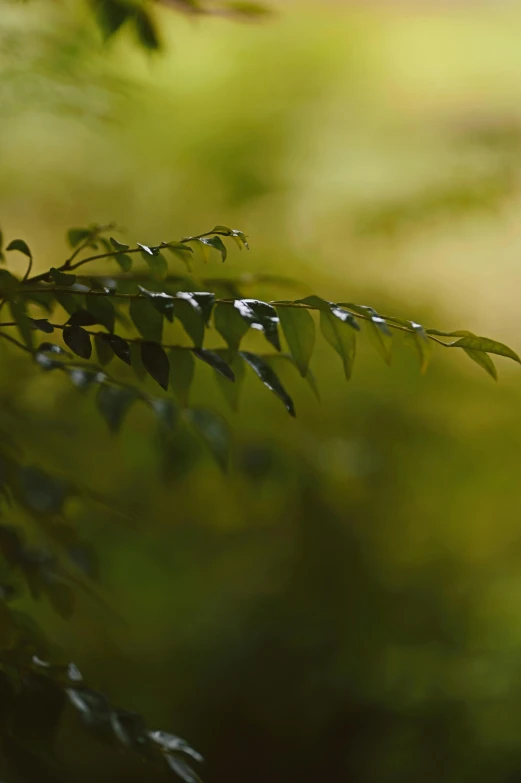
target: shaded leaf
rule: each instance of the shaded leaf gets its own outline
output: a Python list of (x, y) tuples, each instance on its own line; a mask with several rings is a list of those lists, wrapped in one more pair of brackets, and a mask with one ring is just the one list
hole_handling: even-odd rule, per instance
[(134, 342), (129, 344), (131, 356), (131, 365), (135, 375), (142, 382), (147, 376), (147, 371), (142, 362), (141, 355), (141, 350), (139, 342)]
[(227, 343), (230, 349), (236, 351), (238, 350), (242, 339), (249, 329), (249, 323), (245, 321), (238, 311), (232, 304), (219, 303), (215, 306), (213, 315), (215, 328)]
[(514, 351), (504, 344), (490, 339), (473, 335), (469, 335), (463, 337), (457, 341), (450, 344), (450, 347), (458, 347), (470, 350), (490, 353), (509, 358), (521, 364), (521, 359)]
[(119, 710), (113, 710), (110, 717), (112, 728), (116, 737), (122, 744), (139, 752), (143, 752), (149, 742), (144, 719), (140, 714)]
[(25, 302), (22, 300), (11, 300), (9, 303), (9, 307), (13, 318), (24, 343), (31, 351), (33, 349), (34, 339), (34, 327), (32, 322), (25, 312)]
[(61, 292), (55, 292), (55, 296), (56, 300), (61, 307), (70, 315), (74, 314), (77, 311), (82, 308), (81, 300), (75, 295), (71, 293), (67, 292), (59, 291)]
[(313, 351), (315, 340), (315, 325), (312, 317), (308, 310), (301, 308), (281, 307), (276, 308), (282, 329), (290, 350), (290, 351), (303, 378), (307, 375), (309, 364)]
[(174, 348), (169, 351), (168, 355), (170, 366), (170, 373), (169, 377), (170, 383), (170, 387), (173, 391), (181, 404), (184, 406), (188, 405), (189, 393), (195, 370), (195, 360), (190, 350)]
[(226, 377), (219, 373), (215, 372), (215, 379), (227, 402), (233, 411), (238, 411), (240, 394), (245, 376), (245, 366), (244, 362), (240, 356), (232, 351), (223, 350), (216, 353), (224, 358), (223, 359), (230, 368), (234, 375), (235, 379), (235, 383), (230, 383)]
[(20, 239), (15, 239), (8, 244), (5, 251), (11, 251), (16, 250), (20, 252), (26, 256), (32, 259), (32, 254), (27, 244), (24, 240)]
[(102, 366), (105, 366), (110, 363), (114, 355), (112, 349), (107, 341), (103, 339), (101, 332), (95, 336), (95, 342), (96, 350), (99, 361)]
[(114, 258), (118, 264), (123, 272), (129, 272), (132, 267), (132, 257), (128, 255), (124, 254), (119, 254)]
[(150, 404), (156, 415), (160, 424), (164, 426), (168, 430), (173, 431), (177, 419), (178, 411), (172, 400), (163, 398), (157, 398), (150, 400)]
[(167, 356), (163, 348), (158, 343), (145, 341), (141, 345), (141, 357), (143, 364), (147, 371), (151, 376), (163, 389), (167, 390), (169, 382), (169, 364)]
[(131, 299), (129, 309), (129, 314), (135, 326), (145, 340), (160, 343), (161, 341), (163, 329), (163, 317), (148, 299)]
[(222, 470), (227, 471), (230, 454), (230, 434), (228, 426), (224, 419), (214, 412), (207, 409), (199, 408), (185, 410), (185, 415), (187, 419), (206, 444)]
[(134, 25), (139, 42), (144, 48), (152, 51), (159, 49), (161, 45), (158, 31), (155, 23), (149, 11), (144, 8), (138, 7), (134, 9), (133, 16)]
[(168, 264), (164, 256), (159, 253), (155, 253), (151, 254), (147, 253), (141, 253), (148, 265), (154, 278), (159, 280), (164, 279), (168, 272)]
[(118, 240), (111, 236), (109, 239), (111, 245), (114, 250), (122, 251), (123, 252), (129, 249), (130, 245), (122, 243), (118, 241)]
[(121, 361), (130, 366), (131, 364), (131, 352), (129, 344), (126, 340), (118, 335), (112, 334), (97, 334), (97, 339), (109, 346), (111, 350)]
[(202, 347), (205, 331), (204, 317), (201, 308), (195, 299), (189, 294), (185, 294), (185, 292), (178, 292), (176, 297), (175, 310), (176, 316), (181, 322), (185, 331), (191, 339), (196, 347)]
[(281, 399), (290, 415), (295, 416), (295, 411), (293, 401), (284, 388), (273, 369), (259, 356), (252, 353), (242, 351), (240, 355), (250, 366), (265, 385), (275, 394)]
[(107, 296), (97, 296), (91, 295), (86, 297), (87, 301), (87, 309), (89, 313), (94, 316), (96, 322), (104, 326), (110, 332), (114, 332), (115, 318), (115, 313), (113, 304)]
[(425, 372), (429, 364), (432, 351), (432, 344), (423, 326), (412, 321), (408, 323), (412, 327), (415, 346), (419, 356), (421, 372)]
[(126, 387), (117, 387), (102, 383), (96, 396), (96, 404), (99, 411), (107, 423), (111, 431), (116, 432), (119, 430), (124, 418), (133, 402), (137, 399), (137, 395), (134, 390)]
[(20, 285), (19, 281), (10, 273), (4, 269), (0, 269), (0, 295), (1, 297), (9, 300), (15, 297), (19, 289)]
[(62, 287), (70, 287), (76, 283), (76, 276), (73, 274), (67, 274), (53, 267), (49, 271), (50, 276), (56, 285)]
[(463, 349), (469, 358), (481, 367), (495, 380), (497, 380), (497, 371), (493, 361), (487, 353), (467, 348), (463, 348)]
[(164, 751), (185, 753), (190, 756), (199, 763), (203, 763), (204, 759), (202, 755), (191, 747), (185, 740), (179, 737), (163, 731), (157, 730), (148, 732), (148, 735), (152, 741), (161, 747)]
[(87, 359), (91, 358), (92, 349), (90, 336), (83, 328), (76, 326), (66, 326), (63, 331), (63, 339), (67, 346), (76, 354), (82, 358)]
[(111, 0), (108, 2), (105, 0), (94, 0), (93, 5), (96, 13), (98, 24), (104, 35), (107, 39), (113, 36), (131, 15), (131, 8), (126, 0)]
[(32, 328), (45, 333), (50, 334), (54, 332), (54, 328), (47, 319), (39, 319), (29, 318), (30, 322), (32, 326)]
[(84, 309), (78, 309), (71, 315), (67, 322), (67, 325), (74, 327), (92, 326), (98, 323), (97, 318), (90, 312)]
[(253, 328), (264, 332), (267, 339), (276, 349), (280, 351), (280, 342), (278, 332), (278, 327), (279, 319), (276, 310), (270, 305), (259, 300), (249, 299), (243, 299), (234, 301), (234, 306), (244, 320)]
[(201, 349), (194, 349), (193, 354), (198, 358), (210, 365), (218, 373), (229, 381), (235, 382), (235, 375), (229, 366), (219, 354), (213, 351)]
[(94, 383), (103, 383), (106, 379), (106, 374), (94, 369), (86, 369), (78, 367), (68, 368), (68, 375), (72, 383), (79, 388), (83, 390), (87, 389)]
[(202, 783), (200, 778), (191, 768), (181, 756), (170, 753), (165, 755), (165, 760), (170, 769), (176, 773), (185, 783)]

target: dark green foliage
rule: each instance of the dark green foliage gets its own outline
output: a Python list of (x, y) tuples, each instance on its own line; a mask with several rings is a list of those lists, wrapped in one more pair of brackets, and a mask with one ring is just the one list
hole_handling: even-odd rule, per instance
[(145, 368), (151, 376), (163, 389), (167, 390), (169, 382), (169, 362), (166, 354), (164, 350), (159, 344), (152, 342), (141, 342), (141, 356), (142, 362)]

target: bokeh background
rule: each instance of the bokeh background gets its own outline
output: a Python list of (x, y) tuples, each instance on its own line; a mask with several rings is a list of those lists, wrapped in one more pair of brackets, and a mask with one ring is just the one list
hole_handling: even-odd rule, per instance
[[(149, 722), (185, 736), (207, 757), (203, 778), (208, 783), (301, 783), (331, 779), (361, 783), (514, 782), (521, 773), (521, 426), (519, 369), (502, 364), (498, 386), (463, 356), (437, 350), (427, 375), (420, 375), (414, 353), (397, 338), (393, 367), (387, 369), (369, 344), (361, 343), (353, 380), (347, 385), (335, 353), (321, 340), (313, 361), (322, 403), (297, 376), (280, 372), (297, 405), (296, 421), (254, 378), (248, 378), (237, 414), (230, 410), (208, 367), (199, 368), (191, 399), (219, 408), (232, 424), (237, 444), (231, 476), (223, 477), (210, 459), (164, 483), (150, 420), (145, 412), (133, 411), (119, 436), (111, 437), (95, 412), (92, 398), (59, 379), (36, 372), (2, 343), (1, 424), (16, 433), (31, 459), (58, 473), (75, 476), (110, 502), (69, 510), (69, 516), (100, 555), (100, 589), (119, 621), (87, 601), (68, 623), (37, 607), (65, 658), (74, 660), (90, 681), (125, 707), (145, 713)], [(468, 328), (521, 347), (518, 331), (521, 275), (521, 9), (518, 3), (272, 3), (273, 14), (254, 24), (159, 13), (166, 50), (150, 57), (124, 35), (103, 49), (78, 5), (43, 2), (0, 6), (0, 219), (4, 234), (26, 238), (43, 269), (66, 256), (64, 233), (69, 226), (116, 220), (133, 240), (153, 243), (203, 231), (217, 223), (240, 228), (250, 236), (251, 253), (232, 252), (224, 268), (215, 262), (209, 272), (238, 279), (248, 294), (289, 298), (312, 292), (337, 301), (348, 299), (438, 328)], [(149, 781), (151, 771), (80, 736), (70, 715), (60, 730), (59, 754), (68, 780)], [(248, 283), (248, 274), (288, 277), (284, 284)]]

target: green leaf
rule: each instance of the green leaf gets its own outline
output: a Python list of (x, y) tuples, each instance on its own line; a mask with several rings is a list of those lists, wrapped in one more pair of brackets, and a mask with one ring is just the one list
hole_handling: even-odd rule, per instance
[(119, 254), (114, 258), (120, 267), (122, 271), (126, 273), (130, 271), (132, 267), (132, 260), (131, 256), (124, 254)]
[(16, 277), (15, 277), (5, 269), (0, 269), (0, 295), (1, 297), (9, 300), (15, 297), (20, 287), (20, 284)]
[(74, 385), (81, 389), (88, 389), (94, 383), (103, 383), (107, 377), (105, 373), (92, 369), (85, 369), (77, 367), (68, 368), (68, 374), (71, 381)]
[(241, 251), (245, 246), (248, 250), (249, 247), (246, 236), (242, 231), (230, 228), (226, 226), (216, 225), (210, 233), (214, 233), (232, 237)]
[(226, 246), (220, 238), (219, 236), (215, 236), (211, 237), (201, 238), (201, 242), (206, 245), (215, 249), (219, 252), (221, 256), (222, 262), (225, 262), (227, 257), (227, 250)]
[(39, 319), (29, 318), (32, 328), (45, 333), (50, 334), (54, 332), (54, 328), (47, 319)]
[(201, 308), (197, 302), (191, 295), (184, 292), (178, 292), (176, 297), (175, 310), (176, 317), (180, 320), (185, 331), (191, 339), (196, 347), (202, 347), (205, 331), (204, 316)]
[(92, 229), (82, 228), (70, 228), (67, 233), (67, 239), (68, 243), (71, 248), (75, 248), (81, 242), (90, 237), (93, 233)]
[(105, 366), (110, 363), (112, 359), (114, 354), (112, 349), (107, 341), (103, 339), (102, 333), (100, 333), (95, 335), (95, 343), (98, 359), (101, 365)]
[(129, 249), (130, 245), (122, 243), (118, 241), (118, 240), (111, 236), (109, 239), (111, 245), (114, 250), (122, 251), (123, 252)]
[(219, 354), (213, 351), (195, 348), (192, 353), (198, 358), (211, 366), (219, 374), (229, 381), (233, 382), (236, 380), (233, 372), (229, 366)]
[(150, 13), (144, 8), (136, 7), (133, 13), (133, 18), (135, 30), (140, 44), (146, 49), (153, 51), (160, 49), (161, 43), (156, 25)]
[(203, 319), (206, 325), (209, 325), (211, 315), (215, 300), (215, 294), (210, 292), (177, 291), (176, 297), (190, 302), (194, 308), (202, 313)]
[(450, 344), (450, 347), (458, 347), (470, 350), (490, 353), (509, 358), (521, 364), (521, 360), (518, 355), (506, 345), (488, 338), (471, 335), (463, 337), (457, 341)]
[(204, 760), (203, 756), (189, 745), (185, 740), (177, 736), (160, 730), (148, 732), (149, 738), (161, 748), (165, 752), (174, 752), (183, 753), (190, 756), (195, 760), (201, 764)]
[(93, 4), (95, 9), (98, 25), (107, 40), (114, 35), (131, 15), (132, 10), (127, 0), (94, 0)]
[(168, 263), (162, 254), (158, 253), (151, 254), (144, 252), (141, 254), (147, 263), (154, 279), (161, 280), (165, 278), (168, 273)]
[(325, 339), (329, 343), (342, 359), (346, 379), (349, 380), (351, 376), (356, 350), (356, 333), (353, 329), (351, 324), (348, 320), (344, 320), (334, 315), (331, 310), (320, 310), (320, 323), (321, 331)]
[(110, 332), (114, 332), (115, 318), (115, 313), (113, 304), (107, 296), (88, 295), (86, 298), (87, 302), (87, 310), (96, 320), (100, 324), (104, 326)]
[(463, 349), (469, 358), (481, 367), (495, 380), (497, 380), (497, 371), (493, 361), (486, 353), (467, 348), (463, 348)]
[(53, 281), (57, 286), (64, 287), (70, 287), (76, 283), (76, 276), (72, 274), (67, 274), (53, 267), (48, 271)]
[(27, 508), (38, 514), (56, 514), (60, 512), (69, 493), (69, 486), (67, 482), (53, 476), (38, 468), (31, 466), (21, 467), (18, 478), (20, 486), (21, 500)]
[(111, 350), (121, 361), (130, 366), (132, 365), (131, 356), (131, 352), (129, 344), (126, 340), (118, 335), (101, 333), (96, 336), (102, 342), (109, 346)]
[(192, 382), (195, 370), (195, 361), (191, 351), (186, 349), (179, 348), (175, 348), (170, 350), (168, 355), (170, 367), (170, 373), (169, 377), (170, 383), (170, 387), (178, 399), (181, 405), (186, 406), (188, 403), (190, 386)]
[(230, 434), (228, 426), (224, 419), (220, 416), (212, 411), (200, 408), (186, 410), (185, 415), (187, 419), (208, 447), (222, 470), (226, 472), (228, 468), (230, 453)]
[(146, 245), (138, 242), (136, 245), (142, 249), (144, 256), (149, 255), (154, 256), (152, 255), (157, 255), (159, 252), (159, 248)]
[(228, 379), (223, 374), (216, 372), (215, 379), (224, 396), (225, 400), (233, 411), (237, 411), (239, 406), (239, 400), (245, 376), (245, 366), (244, 362), (240, 356), (233, 352), (225, 349), (216, 353), (221, 356), (233, 373), (235, 382), (231, 384)]
[(298, 308), (279, 306), (277, 311), (282, 329), (290, 350), (302, 377), (306, 377), (315, 342), (315, 323), (309, 311), (303, 308)]
[(295, 416), (295, 411), (293, 402), (291, 398), (287, 393), (273, 369), (259, 356), (252, 353), (242, 351), (240, 355), (250, 366), (265, 385), (275, 394), (281, 399), (290, 415)]
[(133, 371), (136, 376), (140, 381), (144, 381), (147, 376), (147, 372), (142, 362), (141, 356), (141, 352), (140, 343), (134, 342), (129, 344), (131, 356), (131, 366)]
[(82, 306), (81, 301), (79, 297), (71, 293), (61, 291), (63, 292), (55, 292), (55, 296), (56, 300), (61, 307), (70, 315), (71, 315), (78, 311)]
[(172, 400), (163, 398), (156, 398), (151, 400), (150, 399), (150, 404), (156, 415), (161, 426), (172, 432), (174, 430), (178, 414), (178, 410)]
[(117, 387), (102, 383), (96, 396), (96, 406), (108, 425), (111, 431), (117, 432), (120, 428), (124, 418), (133, 402), (138, 398), (135, 390), (125, 387)]
[(432, 349), (432, 344), (423, 326), (410, 320), (409, 324), (413, 330), (413, 335), (415, 346), (419, 356), (421, 372), (424, 373), (427, 369), (431, 357)]
[(169, 383), (169, 362), (166, 354), (163, 348), (158, 344), (154, 342), (143, 342), (141, 345), (141, 357), (143, 364), (147, 371), (151, 376), (163, 389), (167, 390)]
[(392, 359), (392, 333), (384, 318), (377, 313), (374, 309), (370, 307), (347, 303), (346, 306), (366, 317), (369, 316), (370, 320), (366, 321), (369, 337), (386, 363), (390, 366)]
[(262, 301), (251, 299), (242, 299), (234, 301), (234, 306), (241, 316), (252, 328), (263, 331), (268, 341), (279, 351), (281, 349), (278, 331), (278, 327), (279, 319), (276, 310), (270, 305)]
[(149, 291), (141, 286), (138, 286), (139, 290), (152, 304), (156, 310), (166, 317), (169, 322), (173, 322), (174, 312), (174, 297), (166, 293)]
[(22, 301), (16, 301), (10, 300), (9, 305), (12, 316), (16, 324), (25, 345), (31, 350), (33, 350), (34, 344), (34, 336), (33, 332), (34, 328), (31, 319), (26, 315), (25, 308), (25, 303)]
[(88, 311), (84, 309), (78, 309), (71, 315), (67, 322), (69, 326), (89, 326), (97, 324), (98, 322), (96, 318), (93, 314)]
[(11, 251), (16, 250), (20, 252), (29, 258), (32, 258), (32, 254), (27, 244), (24, 240), (20, 239), (15, 239), (8, 244), (5, 251)]
[(162, 338), (163, 326), (163, 317), (149, 300), (136, 298), (130, 300), (129, 314), (135, 326), (145, 340), (160, 343)]
[(249, 323), (242, 318), (238, 311), (232, 304), (219, 303), (215, 306), (213, 315), (215, 328), (226, 342), (231, 350), (236, 351), (239, 349), (240, 343), (245, 334), (249, 331)]
[(91, 356), (92, 349), (90, 335), (85, 330), (78, 326), (66, 326), (63, 331), (63, 339), (67, 346), (76, 354), (82, 358), (89, 359)]

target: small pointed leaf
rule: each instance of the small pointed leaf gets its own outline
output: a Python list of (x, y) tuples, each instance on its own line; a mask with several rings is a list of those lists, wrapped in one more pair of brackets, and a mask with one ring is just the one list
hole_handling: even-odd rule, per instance
[(150, 301), (157, 311), (161, 313), (170, 322), (172, 322), (174, 317), (174, 304), (175, 300), (173, 296), (163, 292), (156, 292), (150, 291), (140, 286), (138, 286), (140, 292)]
[(167, 356), (163, 348), (158, 344), (154, 342), (145, 342), (141, 343), (141, 357), (143, 364), (147, 371), (151, 376), (163, 389), (167, 390), (169, 382), (169, 364)]
[(218, 303), (215, 307), (213, 316), (215, 328), (224, 339), (231, 350), (238, 351), (242, 339), (249, 329), (249, 323), (244, 320), (237, 309), (230, 303)]
[(331, 310), (320, 310), (320, 323), (321, 331), (325, 339), (334, 349), (342, 359), (346, 379), (349, 380), (351, 376), (356, 350), (356, 333), (349, 322), (336, 317)]
[(135, 390), (125, 387), (117, 387), (102, 383), (96, 396), (96, 406), (108, 425), (111, 431), (117, 432), (120, 428), (124, 418), (133, 402), (138, 398)]
[(47, 319), (39, 319), (29, 318), (30, 322), (32, 326), (32, 328), (45, 333), (50, 334), (54, 332), (54, 328)]
[(487, 353), (467, 348), (463, 348), (463, 349), (469, 358), (481, 367), (495, 380), (497, 380), (497, 371), (493, 361)]
[(26, 256), (32, 258), (31, 252), (27, 244), (24, 240), (20, 239), (15, 239), (8, 244), (5, 251), (11, 251), (16, 250), (20, 252)]
[(109, 239), (113, 249), (118, 251), (122, 251), (123, 252), (129, 249), (130, 245), (122, 243), (118, 241), (118, 240), (111, 236)]
[(67, 274), (53, 267), (48, 271), (53, 281), (57, 286), (64, 287), (70, 287), (76, 283), (76, 276), (73, 274)]
[(230, 434), (228, 426), (224, 419), (220, 416), (212, 411), (201, 408), (189, 409), (185, 412), (186, 417), (193, 427), (201, 437), (208, 447), (222, 470), (226, 472), (228, 467), (230, 452)]
[(242, 299), (234, 301), (234, 306), (242, 317), (252, 328), (263, 331), (268, 341), (279, 351), (281, 349), (278, 331), (279, 318), (275, 309), (270, 305), (259, 300), (251, 299)]
[(242, 351), (240, 355), (250, 366), (265, 385), (275, 394), (281, 399), (289, 413), (294, 417), (295, 413), (294, 405), (292, 399), (287, 393), (273, 369), (259, 356), (250, 352)]
[(81, 242), (90, 237), (93, 233), (92, 229), (82, 228), (70, 228), (67, 233), (67, 241), (71, 248), (75, 248)]
[(97, 323), (101, 324), (103, 326), (110, 332), (114, 332), (115, 318), (115, 313), (113, 304), (107, 296), (90, 295), (86, 297), (87, 301), (87, 309), (95, 318)]
[(149, 300), (136, 298), (130, 300), (129, 314), (135, 326), (145, 340), (159, 343), (161, 342), (163, 327), (163, 317)]
[(190, 293), (184, 292), (178, 292), (176, 296), (175, 310), (176, 316), (181, 322), (185, 331), (192, 340), (196, 347), (202, 347), (205, 331), (205, 324), (202, 309), (198, 303)]
[(67, 346), (76, 354), (82, 358), (89, 359), (91, 355), (92, 349), (90, 335), (85, 330), (78, 326), (66, 326), (63, 331), (63, 339)]
[(122, 361), (130, 367), (132, 363), (131, 358), (131, 352), (129, 344), (126, 340), (118, 335), (101, 333), (97, 335), (100, 340), (110, 347), (111, 351)]
[(170, 386), (178, 399), (181, 405), (186, 406), (188, 403), (190, 386), (192, 382), (195, 370), (195, 361), (191, 350), (179, 348), (170, 349), (168, 356), (170, 367), (170, 375), (169, 373)]
[(290, 350), (290, 351), (303, 378), (307, 375), (309, 364), (313, 351), (315, 340), (315, 324), (309, 311), (303, 308), (298, 308), (279, 306), (277, 311), (282, 329)]
[(219, 252), (221, 256), (222, 262), (225, 262), (227, 257), (227, 250), (226, 246), (223, 242), (219, 236), (215, 236), (211, 237), (202, 238), (200, 241), (204, 244), (215, 249)]
[(458, 341), (451, 343), (451, 347), (458, 347), (471, 350), (489, 353), (509, 358), (521, 364), (521, 360), (517, 353), (504, 344), (488, 338), (472, 335), (461, 337)]
[(218, 373), (229, 381), (234, 382), (235, 380), (235, 375), (229, 366), (219, 354), (213, 351), (195, 348), (192, 353), (198, 358), (211, 366)]

